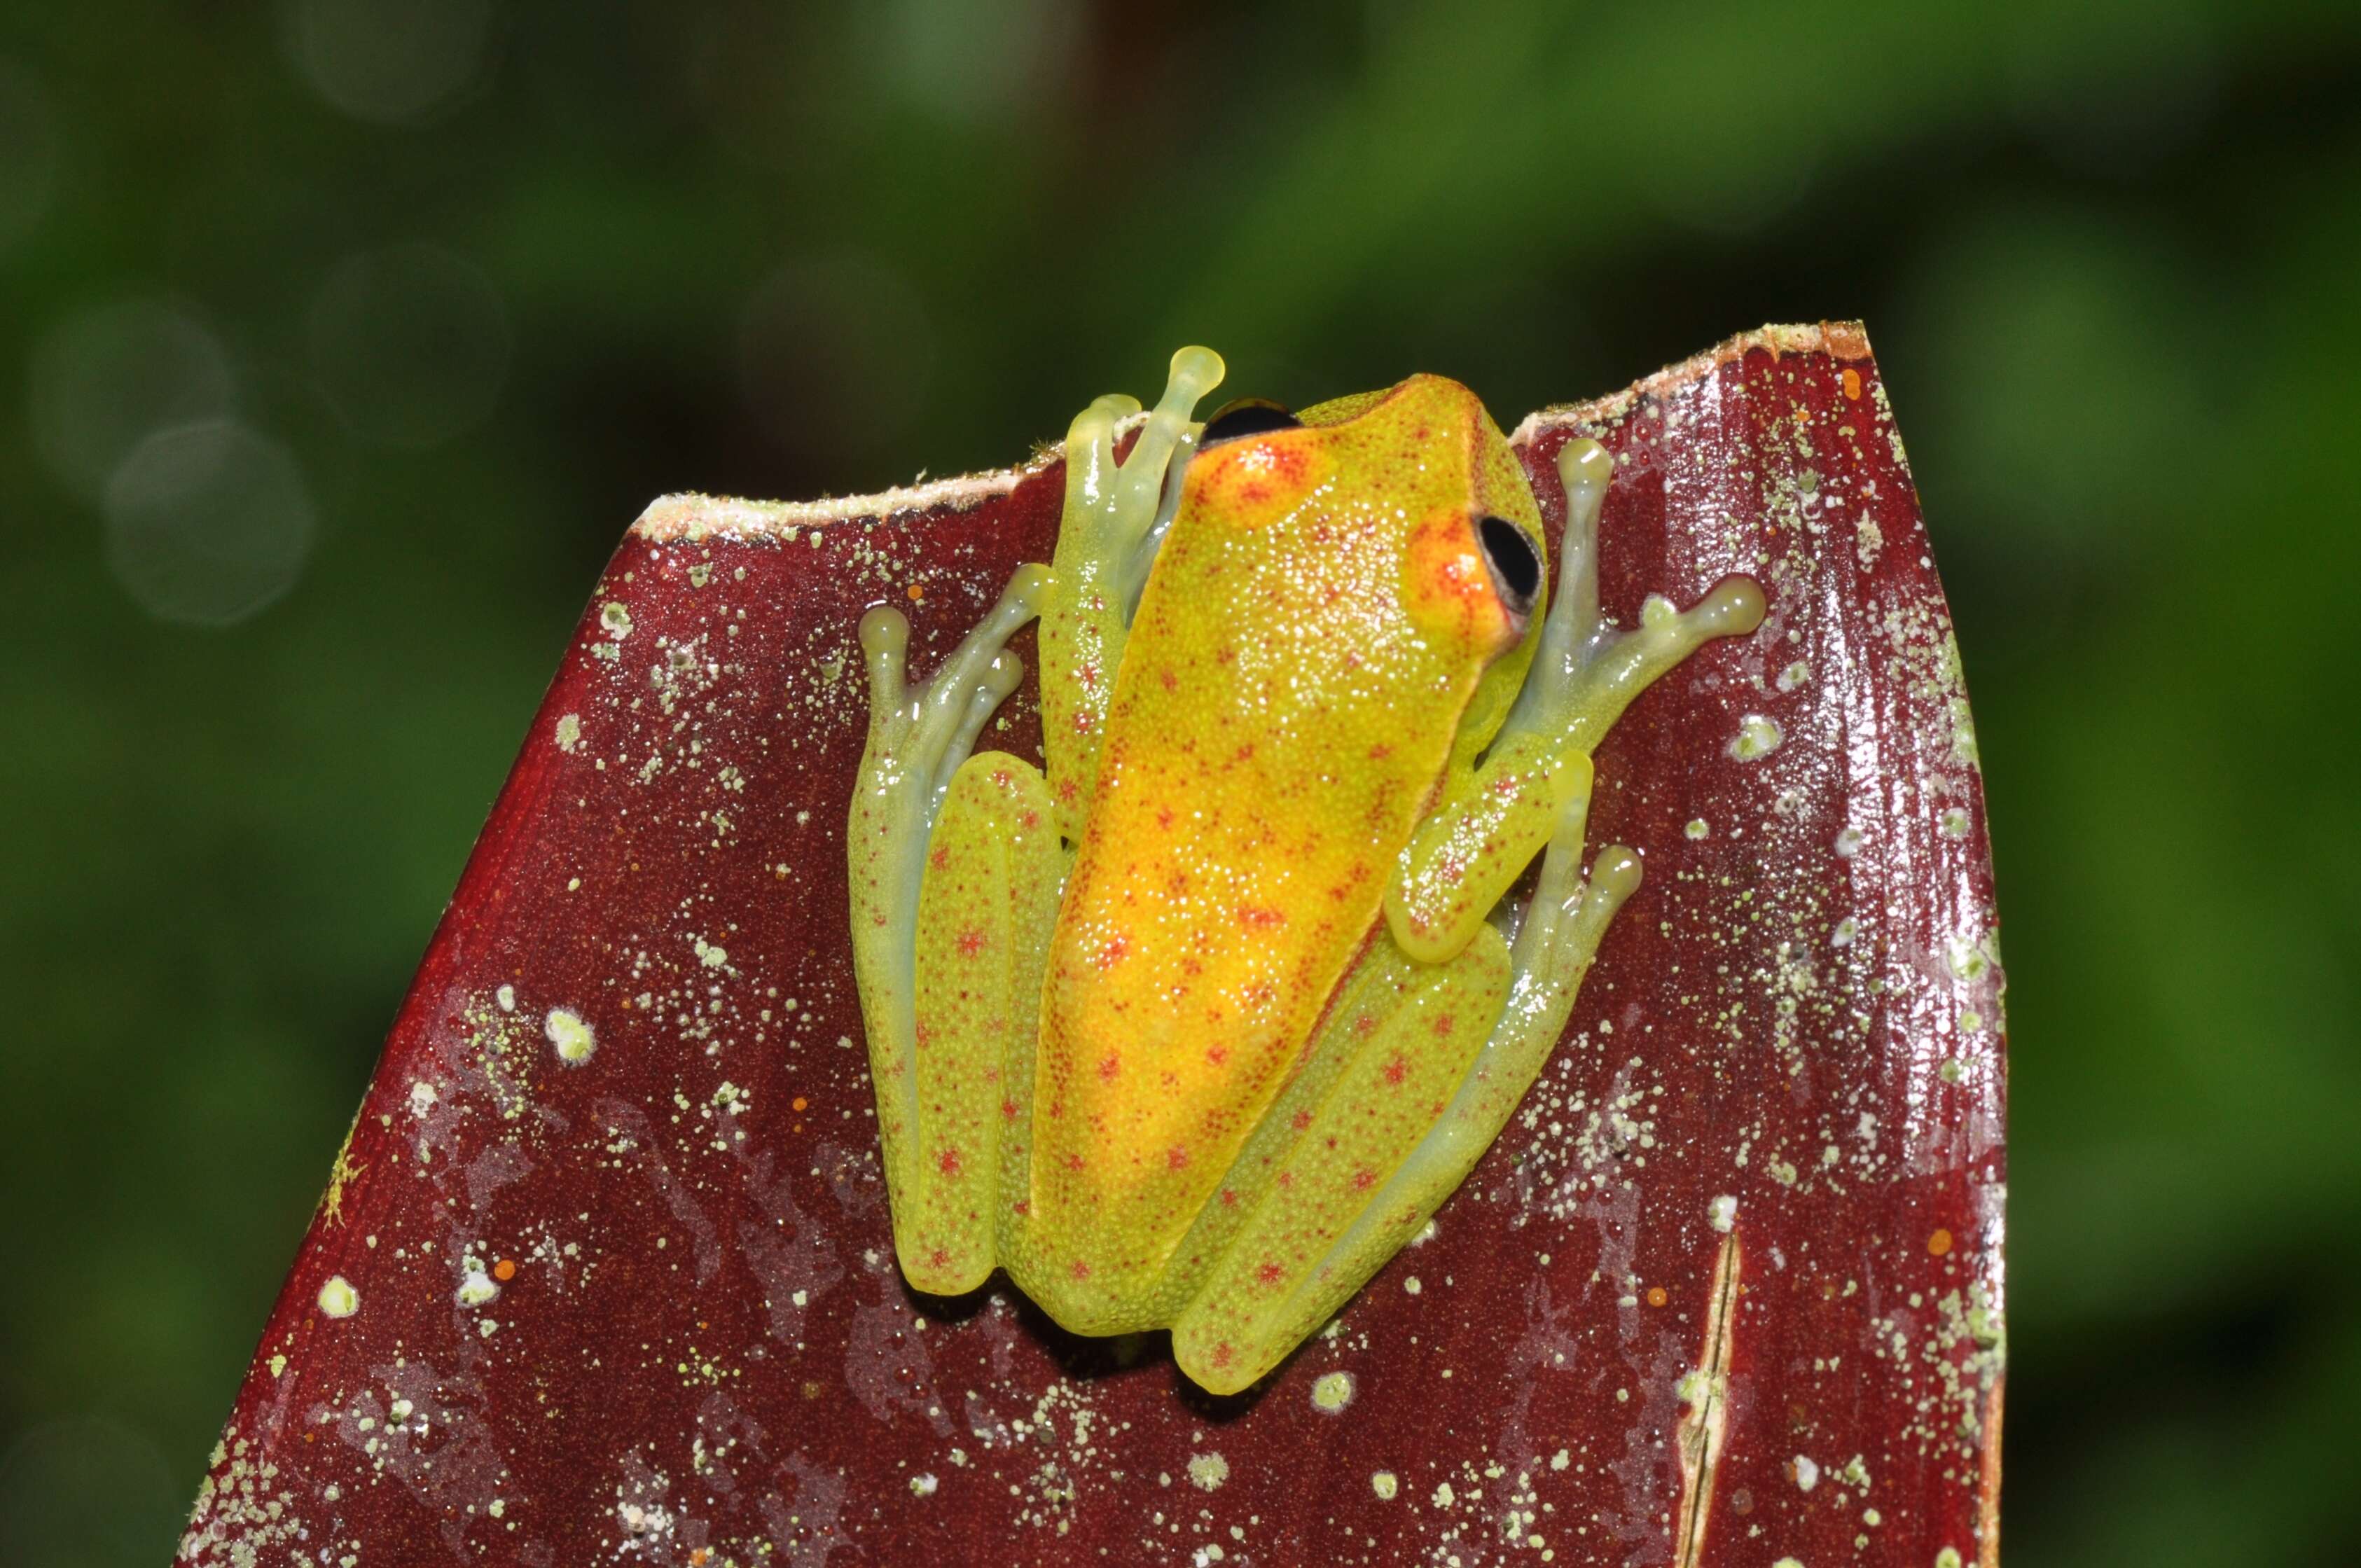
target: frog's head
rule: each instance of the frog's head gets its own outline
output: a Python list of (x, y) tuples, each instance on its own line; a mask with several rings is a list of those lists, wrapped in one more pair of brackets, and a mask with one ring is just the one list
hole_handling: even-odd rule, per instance
[(1186, 483), (1195, 506), (1238, 530), (1269, 532), (1308, 582), (1351, 599), (1417, 641), (1424, 669), (1476, 678), (1445, 681), (1467, 697), (1458, 719), (1455, 760), (1469, 758), (1493, 737), (1509, 710), (1533, 655), (1547, 587), (1546, 551), (1538, 507), (1520, 461), (1474, 391), (1447, 378), (1419, 374), (1389, 389), (1334, 400), (1292, 414), (1270, 403), (1240, 400), (1216, 412), (1203, 428)]

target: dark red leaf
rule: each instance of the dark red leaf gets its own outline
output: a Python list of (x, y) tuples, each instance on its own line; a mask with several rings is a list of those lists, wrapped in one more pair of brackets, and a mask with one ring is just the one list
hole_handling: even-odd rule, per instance
[[(1255, 1397), (1210, 1401), (1176, 1376), (1159, 1339), (1078, 1342), (1005, 1289), (950, 1305), (911, 1298), (894, 1262), (846, 944), (842, 828), (865, 712), (855, 620), (881, 598), (911, 610), (921, 670), (971, 625), (1018, 561), (1047, 556), (1060, 501), (1057, 462), (858, 502), (785, 507), (675, 497), (640, 520), (604, 577), (419, 973), (240, 1395), (181, 1555), (185, 1563), (1148, 1562), (1938, 1564), (1996, 1554), (2004, 1064), (1994, 917), (1979, 773), (1950, 627), (1877, 367), (1857, 326), (1750, 334), (1614, 398), (1532, 416), (1518, 435), (1554, 530), (1563, 506), (1550, 455), (1574, 431), (1598, 435), (1620, 461), (1604, 522), (1605, 605), (1627, 623), (1652, 589), (1687, 601), (1732, 570), (1761, 577), (1773, 608), (1754, 637), (1711, 646), (1636, 703), (1600, 751), (1591, 839), (1641, 847), (1648, 881), (1617, 921), (1557, 1057), (1428, 1242), (1409, 1248)], [(1031, 749), (1038, 728), (1021, 696), (994, 744)]]

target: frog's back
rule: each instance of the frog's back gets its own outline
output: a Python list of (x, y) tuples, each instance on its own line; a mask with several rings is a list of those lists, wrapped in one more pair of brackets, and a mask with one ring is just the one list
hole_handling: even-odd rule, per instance
[(1200, 454), (1138, 610), (1116, 677), (1094, 799), (1060, 910), (1045, 981), (1027, 1206), (1045, 1247), (1027, 1285), (1072, 1328), (1118, 1327), (1157, 1277), (1285, 1080), (1343, 976), (1367, 941), (1401, 847), (1430, 798), (1479, 676), (1522, 633), (1472, 543), (1477, 515), (1532, 501), (1499, 435), (1470, 392), (1447, 380), (1416, 377), (1336, 423), (1274, 433)]

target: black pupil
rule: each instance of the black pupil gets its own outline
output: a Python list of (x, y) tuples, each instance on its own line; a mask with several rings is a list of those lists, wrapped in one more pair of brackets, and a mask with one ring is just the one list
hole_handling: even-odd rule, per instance
[(1486, 516), (1477, 524), (1478, 535), (1504, 604), (1513, 615), (1523, 616), (1530, 611), (1541, 580), (1541, 562), (1526, 534), (1512, 523), (1497, 516)]
[(1199, 437), (1199, 450), (1224, 442), (1280, 430), (1299, 428), (1301, 422), (1290, 411), (1277, 403), (1260, 400), (1240, 400), (1217, 411), (1207, 422)]

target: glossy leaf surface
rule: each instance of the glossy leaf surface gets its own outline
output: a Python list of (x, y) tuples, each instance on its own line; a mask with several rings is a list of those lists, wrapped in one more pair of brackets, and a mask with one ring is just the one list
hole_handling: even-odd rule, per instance
[[(1179, 1379), (1159, 1339), (1072, 1340), (1002, 1286), (954, 1303), (912, 1298), (894, 1265), (846, 938), (842, 827), (866, 713), (854, 623), (884, 598), (910, 611), (917, 670), (950, 648), (1022, 560), (1047, 558), (1060, 500), (1059, 462), (851, 503), (657, 502), (623, 542), (577, 631), (412, 988), (242, 1390), (180, 1558), (189, 1563), (1072, 1562), (1939, 1563), (1995, 1557), (2004, 1176), (2001, 972), (1972, 725), (1900, 439), (1859, 328), (1765, 328), (1605, 400), (1535, 414), (1516, 433), (1554, 534), (1564, 516), (1552, 455), (1574, 433), (1598, 436), (1620, 460), (1602, 526), (1604, 605), (1626, 624), (1651, 590), (1687, 602), (1730, 571), (1759, 576), (1773, 606), (1757, 635), (1707, 649), (1633, 705), (1599, 752), (1591, 839), (1640, 848), (1647, 883), (1617, 920), (1560, 1048), (1508, 1131), (1416, 1244), (1257, 1391), (1214, 1402)], [(1027, 752), (1039, 739), (1029, 691), (1005, 708), (990, 743)]]

